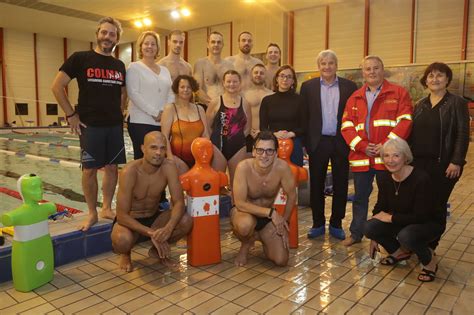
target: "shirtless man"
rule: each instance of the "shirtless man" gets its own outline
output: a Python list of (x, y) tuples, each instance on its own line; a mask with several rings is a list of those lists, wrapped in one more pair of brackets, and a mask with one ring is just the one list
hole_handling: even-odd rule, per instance
[(251, 78), (251, 70), (254, 65), (258, 63), (263, 63), (260, 59), (253, 57), (250, 55), (253, 45), (252, 33), (245, 31), (240, 33), (238, 38), (239, 48), (240, 52), (235, 55), (227, 57), (226, 60), (230, 61), (234, 68), (241, 76), (241, 90), (244, 91), (250, 86)]
[(198, 93), (199, 101), (209, 106), (211, 100), (216, 100), (219, 95), (223, 94), (223, 88), (222, 81), (224, 73), (228, 70), (233, 69), (232, 63), (222, 58), (221, 55), (224, 44), (223, 35), (218, 32), (214, 31), (209, 34), (207, 42), (208, 42), (208, 46), (209, 56), (198, 59), (194, 65), (194, 76), (200, 87)]
[(184, 46), (185, 37), (185, 33), (179, 30), (174, 30), (169, 34), (168, 39), (168, 43), (169, 51), (168, 55), (160, 60), (158, 64), (166, 67), (170, 71), (172, 81), (180, 75), (192, 75), (192, 68), (190, 64), (184, 60), (181, 56), (181, 51)]
[[(150, 238), (154, 246), (149, 250), (150, 257), (158, 257), (164, 265), (173, 266), (174, 262), (170, 260), (170, 245), (189, 233), (192, 227), (192, 218), (185, 213), (183, 191), (178, 176), (178, 172), (174, 162), (166, 158), (167, 140), (158, 130), (146, 134), (142, 148), (144, 158), (128, 162), (120, 174), (117, 198), (117, 216), (113, 226), (111, 238), (114, 251), (120, 255), (119, 267), (128, 273), (134, 269), (131, 260), (131, 250), (139, 239)], [(173, 205), (171, 210), (161, 212), (158, 208), (162, 194), (167, 185), (169, 189)]]
[[(233, 190), (235, 206), (232, 210), (231, 221), (234, 233), (241, 242), (241, 248), (235, 259), (235, 265), (240, 266), (246, 265), (248, 253), (255, 240), (262, 241), (265, 256), (278, 266), (286, 266), (289, 258), (288, 227), (287, 222), (296, 201), (296, 189), (294, 177), (287, 163), (276, 156), (278, 141), (271, 131), (262, 131), (257, 135), (253, 151), (253, 158), (244, 160), (238, 164), (234, 181)], [(283, 217), (278, 213), (273, 206), (274, 201), (281, 187), (288, 197)]]
[(266, 62), (267, 60), (266, 68), (267, 72), (266, 79), (265, 78), (266, 84), (265, 82), (266, 87), (272, 90), (273, 90), (273, 80), (276, 73), (280, 66), (281, 52), (281, 50), (279, 46), (275, 43), (271, 43), (267, 46), (266, 57)]
[(246, 137), (247, 145), (247, 153), (251, 154), (253, 147), (253, 140), (257, 135), (259, 131), (259, 114), (261, 102), (264, 97), (273, 93), (271, 90), (265, 87), (266, 75), (266, 67), (262, 64), (255, 64), (251, 70), (251, 75), (252, 75), (250, 87), (243, 94), (244, 98), (246, 99), (248, 104), (250, 105), (252, 117), (252, 124), (250, 134)]

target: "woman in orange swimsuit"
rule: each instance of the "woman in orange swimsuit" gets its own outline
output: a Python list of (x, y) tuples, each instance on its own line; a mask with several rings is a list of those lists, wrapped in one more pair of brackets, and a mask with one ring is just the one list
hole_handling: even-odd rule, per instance
[(182, 174), (189, 170), (194, 164), (194, 159), (191, 152), (191, 145), (193, 140), (198, 137), (204, 137), (209, 138), (205, 112), (203, 108), (193, 102), (193, 93), (199, 89), (199, 85), (193, 77), (186, 75), (180, 75), (174, 81), (172, 85), (172, 89), (176, 96), (175, 103), (165, 105), (161, 120), (162, 132), (170, 142), (170, 147), (168, 150), (168, 156), (173, 156), (180, 174)]

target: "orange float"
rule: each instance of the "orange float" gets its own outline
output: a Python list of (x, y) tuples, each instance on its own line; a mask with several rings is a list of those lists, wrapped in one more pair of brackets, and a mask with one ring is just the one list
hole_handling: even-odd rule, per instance
[(187, 172), (180, 176), (181, 185), (187, 194), (187, 212), (193, 219), (193, 227), (188, 236), (187, 243), (187, 255), (189, 264), (193, 266), (199, 266), (219, 263), (221, 259), (220, 232), (219, 219), (219, 194), (220, 188), (228, 185), (228, 177), (222, 172), (216, 172), (210, 165), (213, 154), (213, 147), (211, 141), (205, 138), (197, 138), (192, 142), (191, 151), (195, 161), (195, 165)]
[[(307, 170), (302, 167), (300, 167), (291, 162), (290, 158), (294, 147), (292, 139), (279, 139), (278, 142), (278, 157), (281, 159), (286, 161), (290, 167), (295, 179), (295, 183), (299, 184), (300, 183), (308, 180), (308, 175)], [(297, 213), (298, 207), (296, 203), (291, 212), (289, 220), (289, 242), (290, 248), (298, 248), (298, 215)], [(275, 200), (274, 205), (276, 209), (280, 215), (284, 215), (285, 207), (287, 199), (286, 195), (281, 188)]]

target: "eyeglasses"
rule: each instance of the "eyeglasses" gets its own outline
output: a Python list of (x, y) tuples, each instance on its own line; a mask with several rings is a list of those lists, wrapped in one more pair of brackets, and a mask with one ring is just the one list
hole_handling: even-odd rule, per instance
[(293, 76), (291, 75), (285, 75), (281, 74), (277, 76), (282, 80), (293, 80)]
[(264, 148), (256, 148), (255, 146), (256, 154), (259, 155), (263, 155), (264, 152), (267, 156), (273, 156), (275, 154), (276, 150), (272, 148), (262, 149)]

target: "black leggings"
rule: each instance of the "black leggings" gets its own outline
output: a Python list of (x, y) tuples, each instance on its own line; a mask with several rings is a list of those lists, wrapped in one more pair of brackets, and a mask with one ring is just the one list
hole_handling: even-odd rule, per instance
[(128, 132), (131, 139), (133, 145), (134, 157), (135, 160), (143, 157), (143, 153), (140, 146), (144, 143), (144, 138), (146, 134), (152, 131), (161, 131), (161, 126), (137, 123), (131, 123), (128, 118)]
[[(428, 173), (432, 187), (436, 212), (440, 218), (434, 218), (440, 222), (443, 222), (445, 228), (446, 223), (447, 209), (447, 203), (456, 183), (460, 178), (450, 179), (446, 177), (445, 173), (447, 166), (441, 164), (435, 159), (415, 158), (412, 165), (419, 169), (422, 169)], [(440, 238), (433, 241), (430, 245), (431, 248), (435, 249), (439, 242)], [(463, 170), (461, 167), (461, 175)]]
[(430, 249), (430, 244), (435, 240), (440, 238), (445, 228), (442, 224), (435, 222), (429, 222), (421, 224), (413, 224), (405, 226), (402, 226), (391, 223), (386, 223), (376, 219), (371, 219), (366, 221), (363, 228), (364, 235), (368, 238), (377, 242), (390, 254), (392, 254), (401, 247), (415, 253), (423, 265), (427, 265), (431, 261), (432, 257)]

